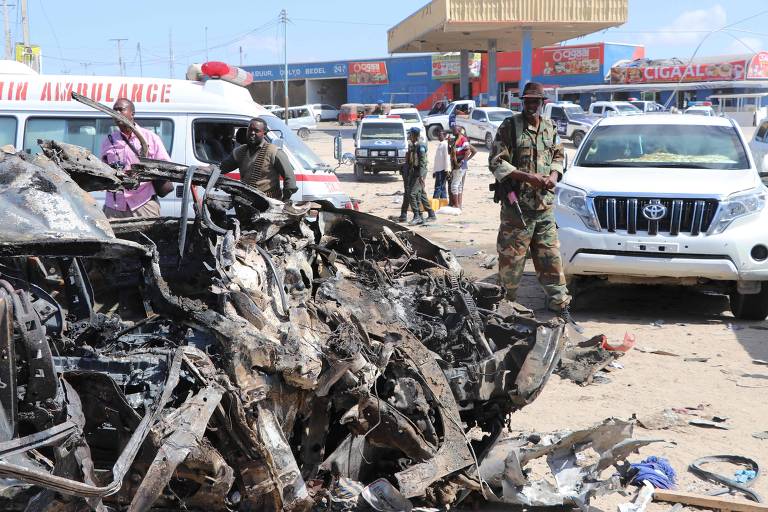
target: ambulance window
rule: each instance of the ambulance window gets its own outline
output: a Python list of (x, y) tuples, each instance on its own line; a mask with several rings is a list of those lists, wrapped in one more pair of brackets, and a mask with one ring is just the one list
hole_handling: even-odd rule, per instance
[[(80, 146), (86, 148), (96, 156), (100, 156), (102, 143), (109, 133), (117, 130), (112, 119), (100, 118), (73, 117), (68, 118), (28, 118), (25, 129), (23, 150), (29, 153), (36, 154), (41, 152), (37, 143), (37, 139), (50, 139)], [(159, 135), (168, 153), (172, 152), (173, 130), (173, 121), (166, 119), (144, 119), (136, 119), (139, 125)]]
[(219, 164), (228, 156), (238, 144), (235, 139), (237, 128), (247, 128), (248, 123), (244, 121), (202, 120), (193, 121), (194, 154), (197, 159), (202, 162)]
[(14, 117), (0, 117), (0, 146), (9, 144), (15, 147), (16, 141), (17, 119)]

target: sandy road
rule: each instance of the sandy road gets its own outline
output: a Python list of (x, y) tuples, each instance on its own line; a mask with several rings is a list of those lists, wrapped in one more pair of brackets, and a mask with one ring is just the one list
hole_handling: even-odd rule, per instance
[[(633, 350), (619, 360), (623, 368), (611, 372), (603, 382), (582, 387), (554, 376), (540, 397), (511, 420), (515, 429), (544, 431), (585, 427), (611, 416), (627, 419), (633, 415), (644, 418), (669, 408), (702, 407), (694, 413), (701, 418), (726, 417), (729, 431), (691, 426), (683, 416), (681, 425), (661, 430), (636, 429), (636, 437), (665, 439), (665, 441), (645, 448), (631, 460), (638, 461), (649, 454), (668, 457), (680, 476), (680, 490), (703, 492), (715, 486), (703, 482), (686, 471), (687, 465), (697, 457), (716, 454), (737, 454), (753, 458), (768, 469), (768, 441), (753, 438), (752, 433), (768, 430), (768, 366), (756, 364), (752, 360), (768, 360), (768, 322), (737, 322), (729, 312), (727, 297), (676, 287), (644, 286), (620, 286), (593, 290), (579, 296), (574, 308), (574, 316), (589, 336), (604, 333), (611, 339), (620, 340), (627, 332), (636, 335), (637, 346), (645, 350), (660, 349), (677, 355), (661, 355)], [(497, 270), (480, 266), (487, 256), (495, 254), (495, 242), (498, 224), (498, 206), (493, 203), (488, 188), (487, 151), (478, 143), (479, 153), (470, 164), (465, 190), (463, 215), (457, 216), (441, 215), (435, 224), (417, 228), (427, 237), (457, 252), (467, 273), (479, 279), (492, 279)], [(351, 167), (341, 167), (337, 173), (347, 193), (363, 201), (360, 209), (381, 216), (398, 214), (401, 196), (393, 194), (402, 190), (401, 179), (390, 174), (373, 177), (362, 183), (354, 181)], [(529, 262), (519, 301), (545, 317), (544, 297)], [(335, 124), (323, 123), (320, 131), (313, 133), (307, 142), (327, 162), (333, 162), (332, 136), (337, 130)], [(604, 510), (615, 510), (615, 504), (624, 500), (618, 494), (595, 501), (595, 505)], [(768, 500), (768, 477), (762, 476), (753, 486)], [(352, 131), (348, 128), (343, 130), (345, 151), (353, 152)], [(651, 504), (650, 512), (669, 510), (670, 504)], [(434, 153), (436, 142), (429, 142), (430, 155)], [(746, 129), (744, 134), (751, 139), (753, 129)], [(427, 186), (430, 191), (434, 183), (429, 177)], [(571, 158), (574, 152), (569, 144), (567, 152)]]

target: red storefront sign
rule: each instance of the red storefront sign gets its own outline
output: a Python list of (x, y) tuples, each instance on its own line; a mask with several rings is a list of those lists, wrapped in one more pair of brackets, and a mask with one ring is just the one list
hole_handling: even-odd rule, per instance
[(753, 57), (750, 61), (747, 72), (747, 78), (750, 79), (754, 78), (761, 79), (768, 78), (768, 52), (760, 52)]
[(551, 76), (600, 73), (602, 58), (602, 45), (588, 45), (561, 47), (540, 48), (534, 51), (533, 62), (533, 75), (538, 76)]
[(388, 77), (386, 63), (385, 61), (377, 61), (373, 62), (350, 62), (348, 68), (348, 85), (380, 85), (388, 83)]
[(746, 75), (746, 63), (743, 59), (738, 61), (714, 63), (669, 66), (629, 67), (611, 67), (611, 83), (618, 84), (636, 83), (685, 82), (735, 80), (743, 80)]

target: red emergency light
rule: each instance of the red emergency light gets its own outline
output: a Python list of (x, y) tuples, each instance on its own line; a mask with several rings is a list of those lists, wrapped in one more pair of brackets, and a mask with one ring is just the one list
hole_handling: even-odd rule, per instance
[(219, 79), (242, 86), (246, 86), (253, 82), (253, 77), (251, 73), (247, 72), (240, 68), (223, 62), (215, 61), (210, 61), (202, 64), (201, 69), (204, 74), (211, 78), (215, 78)]

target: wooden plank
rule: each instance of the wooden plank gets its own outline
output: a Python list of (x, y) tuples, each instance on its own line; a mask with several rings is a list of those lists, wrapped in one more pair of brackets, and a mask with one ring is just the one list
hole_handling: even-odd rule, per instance
[(723, 510), (737, 512), (768, 512), (768, 505), (754, 502), (748, 502), (736, 501), (715, 496), (711, 496), (670, 490), (656, 489), (654, 492), (654, 501), (661, 501), (677, 503), (716, 510)]

